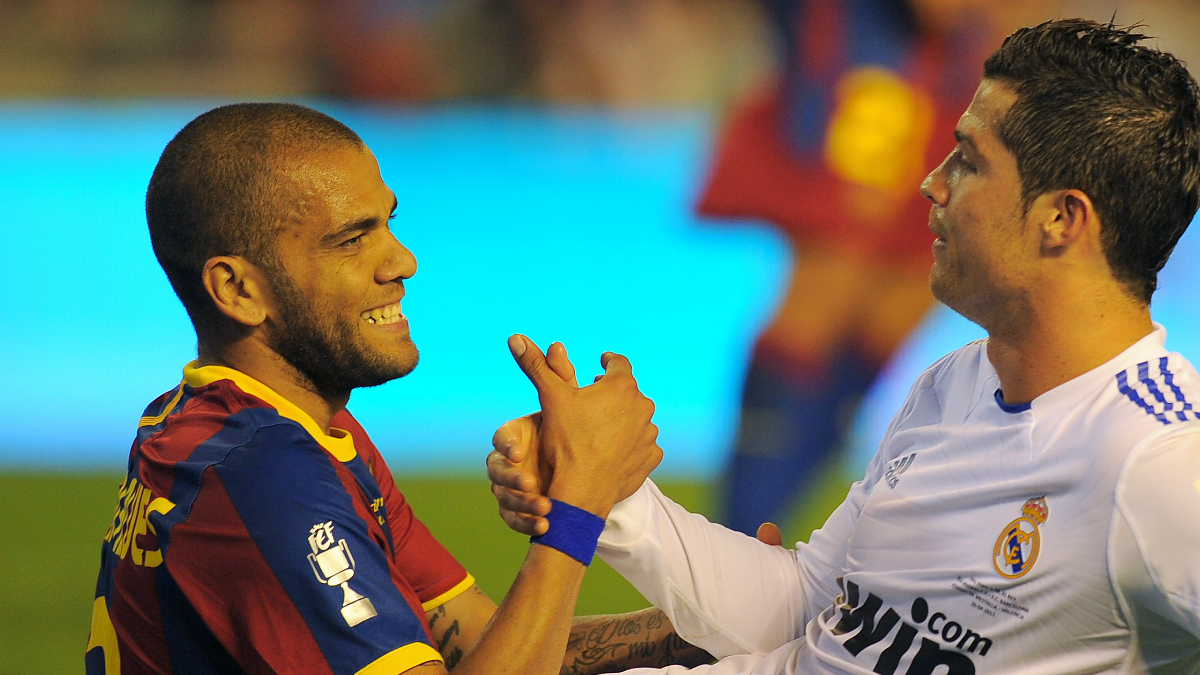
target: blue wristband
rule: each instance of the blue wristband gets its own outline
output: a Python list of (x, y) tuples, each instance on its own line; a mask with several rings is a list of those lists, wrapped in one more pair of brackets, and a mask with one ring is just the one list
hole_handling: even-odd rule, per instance
[(590, 565), (596, 549), (599, 537), (605, 526), (605, 519), (570, 504), (551, 498), (552, 506), (546, 517), (549, 523), (548, 531), (544, 534), (531, 537), (529, 541), (559, 550), (586, 566)]

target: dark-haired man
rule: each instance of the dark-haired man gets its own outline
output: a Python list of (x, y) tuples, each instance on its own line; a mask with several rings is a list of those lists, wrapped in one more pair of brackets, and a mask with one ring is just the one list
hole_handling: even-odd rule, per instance
[[(1174, 57), (1139, 45), (1142, 35), (1081, 20), (1065, 20), (1016, 31), (986, 62), (983, 81), (955, 131), (957, 147), (920, 187), (930, 202), (935, 261), (929, 279), (936, 297), (988, 330), (989, 337), (945, 356), (921, 375), (882, 440), (878, 455), (825, 526), (792, 552), (713, 525), (666, 500), (650, 481), (610, 513), (600, 553), (672, 619), (681, 636), (721, 658), (707, 673), (861, 673), (925, 675), (1193, 672), (1200, 670), (1200, 497), (1200, 378), (1187, 360), (1164, 349), (1164, 330), (1150, 321), (1149, 303), (1157, 275), (1200, 203), (1200, 110), (1196, 82)], [(531, 487), (523, 465), (533, 444), (509, 442), (508, 459), (496, 453), (488, 461), (509, 525), (533, 531), (543, 504), (532, 494), (503, 489)]]
[[(150, 404), (140, 421), (112, 525), (105, 537), (86, 659), (87, 673), (368, 673), (557, 673), (562, 666), (579, 584), (610, 505), (636, 488), (660, 459), (650, 402), (638, 392), (625, 358), (606, 353), (604, 377), (580, 389), (560, 344), (546, 357), (525, 337), (513, 336), (509, 348), (541, 394), (548, 447), (558, 473), (550, 488), (562, 520), (530, 550), (520, 574), (498, 609), (414, 516), (366, 433), (344, 409), (353, 388), (380, 384), (411, 372), (419, 359), (400, 305), (417, 260), (388, 230), (398, 200), (382, 180), (376, 159), (354, 132), (320, 112), (289, 104), (241, 104), (214, 109), (192, 121), (166, 146), (147, 193), (147, 216), (155, 254), (195, 325), (199, 352), (180, 384)], [(625, 634), (638, 633), (637, 648), (604, 645), (599, 655), (582, 652), (598, 645), (579, 639), (565, 663), (575, 672), (707, 657), (677, 640), (660, 611), (621, 618)], [(581, 634), (617, 620), (608, 616), (575, 627)]]

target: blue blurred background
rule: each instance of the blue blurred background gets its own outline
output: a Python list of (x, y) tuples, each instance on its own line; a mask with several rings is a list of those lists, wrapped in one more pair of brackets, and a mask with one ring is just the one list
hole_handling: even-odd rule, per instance
[[(598, 353), (612, 349), (629, 355), (643, 389), (656, 400), (665, 460), (661, 473), (708, 478), (720, 469), (734, 432), (738, 387), (752, 339), (778, 300), (791, 253), (772, 230), (699, 223), (690, 212), (708, 150), (714, 117), (706, 112), (474, 106), (409, 110), (311, 101), (358, 131), (380, 159), (384, 178), (400, 198), (396, 233), (418, 256), (420, 270), (409, 286), (404, 308), (423, 356), (419, 369), (402, 380), (355, 393), (350, 404), (398, 472), (479, 471), (496, 425), (537, 408), (535, 394), (506, 353), (505, 337), (522, 331), (543, 345), (561, 339), (584, 375), (598, 371)], [(195, 336), (150, 250), (143, 214), (144, 189), (158, 154), (176, 130), (210, 105), (209, 101), (121, 104), (10, 103), (0, 106), (0, 237), (6, 260), (0, 268), (0, 348), (7, 357), (0, 394), (0, 464), (10, 467), (121, 468), (142, 407), (179, 380), (181, 367), (194, 356)], [(868, 398), (856, 422), (854, 461), (864, 463), (915, 375), (938, 356), (981, 334), (979, 329), (941, 308), (917, 331)], [(1200, 232), (1190, 230), (1162, 276), (1153, 315), (1170, 330), (1170, 347), (1200, 357), (1194, 298), (1200, 297)]]
[[(381, 387), (355, 392), (349, 405), (380, 446), (412, 507), (494, 599), (504, 596), (528, 544), (499, 523), (481, 464), (499, 423), (538, 408), (533, 389), (510, 360), (505, 341), (513, 331), (566, 344), (585, 382), (605, 349), (627, 353), (643, 390), (655, 400), (665, 461), (655, 475), (666, 493), (690, 509), (720, 518), (721, 477), (739, 433), (740, 397), (756, 342), (785, 316), (793, 299), (824, 298), (820, 283), (785, 298), (794, 271), (819, 258), (775, 223), (696, 218), (697, 203), (720, 163), (715, 150), (748, 102), (788, 81), (797, 63), (821, 63), (840, 53), (837, 16), (882, 8), (924, 39), (966, 29), (977, 48), (991, 49), (1012, 29), (1061, 15), (1145, 22), (1158, 44), (1190, 63), (1200, 62), (1200, 3), (1171, 0), (545, 0), (0, 0), (0, 395), (0, 512), (8, 544), (0, 549), (0, 673), (80, 673), (95, 589), (97, 548), (108, 526), (134, 429), (146, 403), (178, 382), (182, 366), (195, 356), (195, 335), (151, 252), (143, 214), (145, 186), (164, 144), (192, 117), (216, 105), (246, 100), (286, 100), (310, 104), (347, 122), (373, 149), (400, 204), (394, 230), (420, 260), (403, 305), (423, 357), (414, 374)], [(841, 500), (918, 373), (937, 357), (982, 334), (976, 326), (937, 306), (893, 353), (850, 425), (846, 449), (808, 474), (780, 523), (789, 542), (805, 538)], [(1200, 295), (1200, 231), (1191, 228), (1162, 276), (1152, 313), (1170, 331), (1168, 346), (1200, 361), (1196, 300)], [(633, 610), (646, 602), (610, 569), (598, 562), (587, 574), (577, 608), (583, 614)], [(753, 160), (750, 187), (771, 186), (787, 204), (836, 198), (829, 191), (779, 180), (774, 166)], [(972, 54), (956, 47), (942, 57), (967, 69)], [(799, 50), (789, 36), (808, 31), (818, 48)], [(860, 20), (867, 46), (887, 45)], [(842, 431), (842, 412), (822, 417)]]

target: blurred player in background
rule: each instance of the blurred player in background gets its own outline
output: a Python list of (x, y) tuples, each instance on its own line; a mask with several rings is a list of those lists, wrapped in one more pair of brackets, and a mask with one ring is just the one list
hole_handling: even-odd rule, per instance
[(782, 43), (784, 70), (777, 83), (750, 98), (728, 119), (698, 209), (706, 216), (760, 218), (774, 225), (788, 238), (794, 252), (790, 284), (773, 320), (756, 342), (743, 389), (739, 432), (723, 485), (723, 523), (751, 535), (761, 523), (784, 518), (798, 490), (841, 446), (859, 403), (884, 364), (934, 304), (926, 282), (930, 259), (926, 204), (912, 186), (952, 148), (951, 130), (974, 90), (990, 25), (963, 0), (944, 2), (881, 0), (772, 0), (768, 4)]

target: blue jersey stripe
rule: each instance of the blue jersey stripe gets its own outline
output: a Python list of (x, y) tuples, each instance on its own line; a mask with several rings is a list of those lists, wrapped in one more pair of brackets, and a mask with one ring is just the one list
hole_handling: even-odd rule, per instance
[[(1173, 373), (1167, 368), (1168, 364), (1168, 357), (1162, 357), (1159, 362), (1160, 368), (1164, 376), (1164, 383), (1170, 388), (1177, 401), (1182, 401), (1183, 407), (1175, 413), (1180, 421), (1187, 421), (1186, 413), (1193, 410), (1192, 404), (1186, 401), (1185, 395), (1175, 382)], [(1196, 417), (1195, 411), (1192, 418)]]
[(388, 525), (388, 514), (382, 496), (382, 492), (366, 463), (362, 460), (361, 455), (356, 455), (351, 461), (343, 463), (345, 467), (350, 470), (360, 488), (364, 493), (378, 519), (388, 544), (390, 556), (395, 554), (395, 545), (392, 539), (391, 529)]
[(173, 673), (245, 675), (244, 671), (218, 640), (164, 566), (160, 566), (156, 572), (156, 590), (159, 601), (163, 632), (169, 653)]
[[(368, 523), (360, 517), (332, 462), (336, 462), (299, 425), (266, 427), (214, 469), (260, 553), (306, 623), (333, 672), (352, 674), (400, 646), (417, 642), (429, 643), (424, 623), (392, 581), (388, 555), (371, 537)], [(315, 560), (315, 555), (342, 546), (346, 552), (342, 584)], [(355, 594), (367, 597), (376, 614), (352, 626), (343, 609)], [(310, 542), (320, 526), (329, 523), (333, 535), (318, 552), (313, 550), (318, 544)]]
[(188, 519), (194, 502), (200, 491), (203, 473), (210, 467), (225, 460), (232, 451), (244, 445), (252, 439), (258, 429), (273, 426), (292, 426), (299, 430), (299, 425), (283, 418), (272, 408), (246, 408), (226, 418), (226, 425), (195, 448), (186, 460), (174, 463), (172, 488), (169, 499), (175, 506), (168, 514), (152, 513), (149, 517), (158, 534), (159, 546), (165, 556), (169, 546), (171, 528)]
[[(1119, 372), (1116, 376), (1118, 391), (1164, 425), (1169, 425), (1176, 421), (1200, 420), (1192, 404), (1188, 401), (1182, 389), (1176, 384), (1174, 375), (1169, 368), (1169, 358), (1164, 356), (1157, 361), (1158, 375), (1150, 376), (1150, 361), (1140, 363), (1136, 366), (1139, 385), (1144, 385), (1148, 394), (1163, 408), (1160, 413), (1153, 402), (1147, 400), (1129, 383), (1127, 370)], [(1164, 387), (1171, 395), (1172, 400), (1168, 400)]]
[(1131, 401), (1139, 406), (1148, 414), (1154, 417), (1164, 424), (1170, 424), (1170, 421), (1160, 413), (1156, 413), (1152, 405), (1146, 402), (1133, 388), (1129, 386), (1126, 372), (1122, 370), (1116, 377), (1119, 391)]

